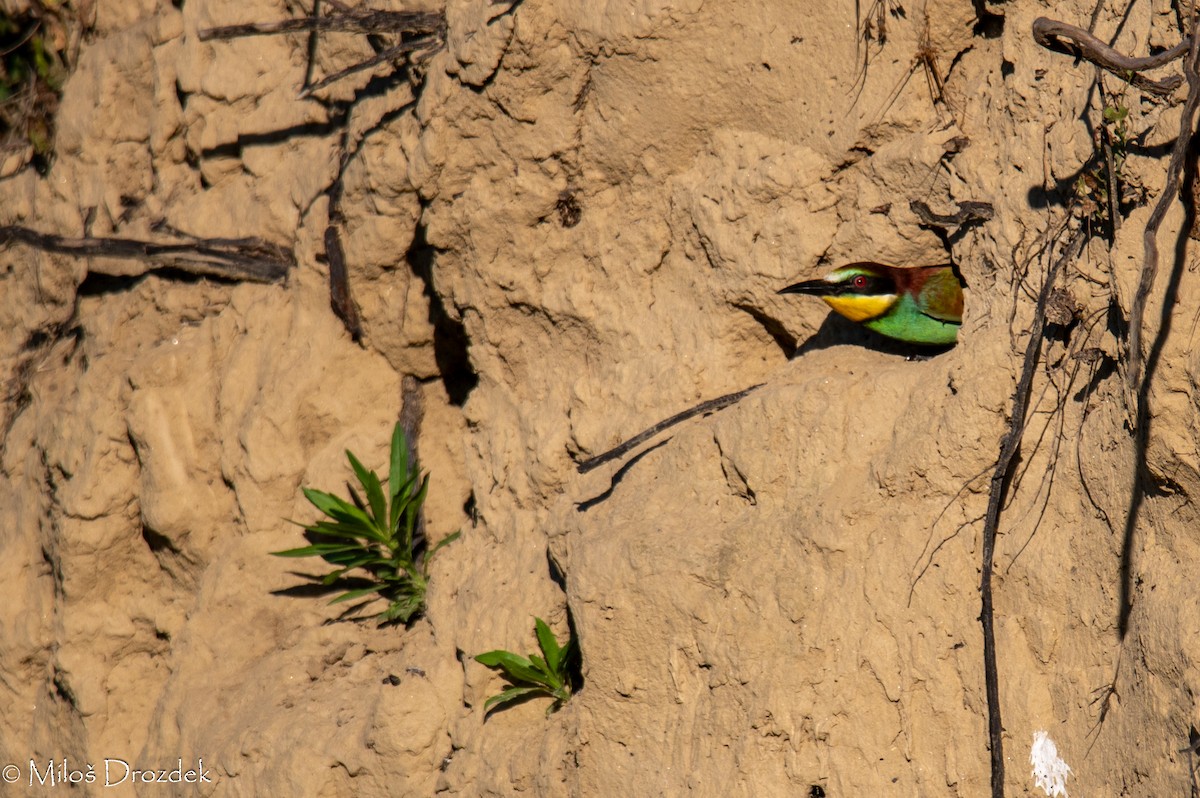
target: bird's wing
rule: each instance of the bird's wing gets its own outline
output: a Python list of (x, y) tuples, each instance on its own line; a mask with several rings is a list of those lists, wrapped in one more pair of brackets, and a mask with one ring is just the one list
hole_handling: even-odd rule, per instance
[(961, 285), (952, 268), (942, 267), (932, 270), (917, 295), (917, 303), (921, 313), (944, 322), (961, 323), (963, 311), (963, 295)]

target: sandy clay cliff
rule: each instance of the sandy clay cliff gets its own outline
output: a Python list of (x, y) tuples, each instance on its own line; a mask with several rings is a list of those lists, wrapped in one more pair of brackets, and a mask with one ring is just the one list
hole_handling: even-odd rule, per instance
[[(1155, 351), (1145, 396), (1127, 386), (1127, 329), (1150, 211), (1162, 191), (1188, 85), (1160, 98), (1033, 41), (1031, 22), (1044, 14), (1087, 28), (1092, 4), (942, 0), (776, 2), (464, 0), (419, 9), (445, 16), (443, 43), (411, 69), (391, 61), (300, 98), (311, 51), (305, 33), (202, 41), (201, 29), (303, 16), (311, 6), (288, 0), (96, 1), (58, 109), (54, 162), (0, 180), (0, 222), (66, 237), (257, 237), (294, 250), (296, 264), (275, 284), (205, 278), (143, 259), (69, 255), (10, 240), (0, 253), (0, 697), (0, 764), (126, 762), (155, 769), (203, 758), (214, 784), (84, 787), (75, 794), (265, 796), (977, 796), (989, 794), (990, 769), (980, 613), (981, 521), (1046, 272), (1079, 230), (1086, 240), (1062, 270), (1000, 525), (993, 581), (1007, 795), (1042, 795), (1028, 764), (1034, 732), (1047, 731), (1070, 768), (1070, 795), (1187, 795), (1200, 715), (1200, 517), (1197, 315), (1190, 179), (1161, 226), (1162, 265), (1145, 317), (1145, 349)], [(425, 516), (432, 538), (463, 531), (434, 561), (427, 614), (408, 628), (335, 621), (339, 608), (293, 590), (316, 565), (268, 556), (304, 541), (287, 519), (313, 520), (299, 487), (344, 485), (347, 447), (381, 471), (405, 376), (419, 379), (425, 409), (419, 448), (432, 485)], [(959, 346), (919, 361), (780, 287), (851, 260), (933, 265), (953, 259), (969, 285)], [(503, 680), (471, 657), (492, 648), (532, 651), (535, 615), (565, 638), (571, 617), (582, 652), (582, 689), (554, 715), (539, 698), (484, 716)], [(1124, 53), (1144, 55), (1179, 43), (1181, 14), (1163, 0), (1102, 5), (1094, 30)], [(580, 475), (576, 464), (695, 404), (761, 383), (733, 407), (674, 426), (628, 457)], [(326, 242), (332, 201), (361, 330), (358, 342), (331, 309)], [(374, 54), (365, 35), (323, 33), (312, 52), (314, 81)], [(911, 200), (948, 215), (965, 202), (991, 203), (991, 219), (942, 232), (920, 223)]]

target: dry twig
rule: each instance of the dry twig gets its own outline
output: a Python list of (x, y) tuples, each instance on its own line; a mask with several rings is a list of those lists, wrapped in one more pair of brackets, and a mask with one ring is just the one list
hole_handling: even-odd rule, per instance
[(1179, 58), (1189, 50), (1189, 40), (1185, 39), (1170, 50), (1148, 57), (1131, 57), (1119, 52), (1081, 28), (1059, 21), (1040, 17), (1033, 22), (1032, 30), (1035, 41), (1048, 49), (1083, 58), (1107, 70), (1143, 91), (1162, 96), (1168, 95), (1181, 85), (1183, 79), (1176, 74), (1160, 81), (1153, 81), (1139, 74), (1143, 71), (1161, 67)]
[[(1124, 55), (1105, 44), (1086, 31), (1071, 25), (1042, 17), (1034, 21), (1032, 31), (1036, 41), (1047, 48), (1080, 56), (1128, 81), (1140, 90), (1161, 95), (1169, 94), (1181, 85), (1183, 78), (1177, 75), (1158, 81), (1151, 81), (1141, 76), (1138, 72), (1163, 66), (1185, 55), (1184, 70), (1189, 89), (1180, 122), (1180, 131), (1173, 148), (1163, 191), (1148, 220), (1143, 233), (1144, 258), (1139, 283), (1130, 314), (1128, 385), (1133, 388), (1140, 383), (1142, 367), (1142, 323), (1146, 303), (1157, 274), (1158, 262), (1157, 234), (1164, 217), (1177, 196), (1185, 156), (1194, 133), (1195, 113), (1200, 101), (1200, 36), (1186, 36), (1175, 47), (1153, 56), (1138, 58)], [(1192, 26), (1194, 32), (1197, 22), (1194, 16)]]
[(38, 232), (24, 226), (0, 226), (0, 249), (15, 241), (44, 251), (81, 257), (99, 257), (122, 258), (149, 261), (153, 268), (173, 268), (189, 273), (232, 280), (265, 283), (280, 281), (295, 264), (295, 257), (291, 249), (256, 238), (230, 239), (198, 239), (194, 241), (162, 243), (132, 239), (95, 237), (71, 238)]
[(1185, 157), (1194, 133), (1194, 117), (1200, 101), (1200, 37), (1194, 36), (1180, 44), (1189, 45), (1184, 70), (1190, 88), (1181, 116), (1179, 134), (1173, 148), (1163, 191), (1146, 224), (1143, 235), (1144, 256), (1141, 276), (1131, 309), (1130, 322), (1128, 385), (1135, 388), (1141, 379), (1142, 354), (1141, 350), (1142, 322), (1146, 303), (1157, 273), (1158, 261), (1157, 234), (1164, 217), (1177, 196)]
[(709, 400), (677, 414), (654, 425), (610, 450), (577, 464), (577, 472), (586, 473), (605, 463), (619, 458), (637, 446), (672, 426), (698, 415), (705, 415), (720, 410), (737, 402), (761, 386), (757, 384), (746, 389)]
[(1058, 274), (1065, 263), (1076, 258), (1084, 240), (1084, 233), (1079, 229), (1074, 234), (1058, 259), (1053, 262), (1047, 273), (1040, 294), (1024, 358), (1022, 373), (1013, 396), (1013, 407), (1008, 430), (1002, 442), (1001, 450), (992, 479), (983, 532), (981, 591), (981, 623), (983, 630), (985, 681), (988, 709), (988, 729), (991, 763), (991, 789), (993, 798), (1004, 798), (1004, 763), (1002, 745), (1002, 731), (994, 623), (994, 608), (991, 582), (999, 520), (1013, 466), (1020, 448), (1035, 370), (1039, 361), (1045, 321), (1045, 310)]
[(926, 226), (947, 229), (990, 220), (994, 215), (994, 209), (991, 203), (979, 201), (964, 201), (958, 203), (958, 210), (952, 214), (938, 214), (932, 211), (926, 203), (920, 200), (911, 200), (910, 208)]
[[(340, 70), (313, 83), (305, 85), (299, 95), (303, 99), (341, 79), (385, 63), (405, 60), (408, 67), (418, 62), (418, 55), (428, 56), (445, 45), (446, 21), (443, 13), (415, 12), (397, 12), (364, 8), (351, 8), (335, 0), (328, 0), (333, 10), (296, 19), (204, 29), (199, 34), (201, 41), (304, 32), (335, 32), (356, 33), (371, 36), (398, 36), (400, 41), (369, 58)], [(339, 145), (340, 157), (337, 175), (326, 191), (329, 197), (329, 223), (324, 234), (325, 252), (329, 267), (331, 307), (354, 341), (361, 342), (364, 335), (361, 315), (350, 290), (348, 270), (340, 235), (340, 227), (345, 221), (341, 210), (342, 180), (349, 162), (357, 155), (357, 148), (352, 148), (347, 130), (343, 129)], [(342, 125), (348, 117), (350, 103), (342, 114)]]
[(272, 22), (225, 26), (199, 30), (200, 41), (219, 40), (307, 31), (345, 32), (367, 34), (410, 33), (432, 34), (443, 37), (445, 30), (445, 21), (442, 14), (422, 12), (399, 12), (352, 8), (343, 8), (328, 14)]

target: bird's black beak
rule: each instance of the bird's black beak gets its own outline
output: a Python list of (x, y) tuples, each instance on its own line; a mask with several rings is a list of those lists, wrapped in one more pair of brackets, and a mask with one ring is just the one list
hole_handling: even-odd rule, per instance
[(822, 279), (815, 279), (802, 282), (791, 285), (779, 290), (776, 294), (787, 294), (791, 293), (800, 294), (821, 295), (830, 293), (830, 284)]

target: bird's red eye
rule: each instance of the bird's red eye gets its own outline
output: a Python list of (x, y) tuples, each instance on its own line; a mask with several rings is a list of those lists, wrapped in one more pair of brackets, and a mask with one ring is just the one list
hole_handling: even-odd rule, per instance
[(852, 283), (855, 288), (862, 289), (866, 288), (868, 286), (869, 282), (868, 278), (862, 274), (854, 277)]

